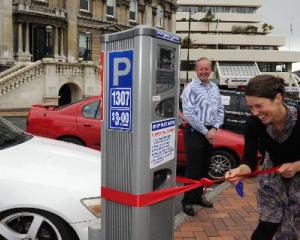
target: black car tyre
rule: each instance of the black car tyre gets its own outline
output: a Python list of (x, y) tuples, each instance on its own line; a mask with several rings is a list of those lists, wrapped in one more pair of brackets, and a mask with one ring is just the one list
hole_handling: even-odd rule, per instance
[(63, 137), (58, 139), (65, 142), (73, 143), (78, 145), (85, 146), (85, 145), (80, 139), (72, 137)]
[(26, 239), (39, 240), (75, 240), (79, 238), (71, 231), (71, 227), (59, 217), (48, 212), (35, 209), (15, 209), (0, 213), (0, 240), (9, 240), (13, 239), (18, 240)]
[(214, 149), (209, 159), (208, 166), (208, 178), (209, 178), (213, 180), (217, 180), (223, 178), (226, 172), (231, 169), (237, 167), (237, 160), (235, 156), (231, 152), (224, 150), (220, 149), (216, 149), (215, 151)]

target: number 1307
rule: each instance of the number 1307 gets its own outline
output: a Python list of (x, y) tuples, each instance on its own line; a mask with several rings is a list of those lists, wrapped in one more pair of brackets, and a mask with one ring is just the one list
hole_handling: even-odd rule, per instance
[(117, 90), (112, 90), (111, 97), (111, 106), (114, 107), (125, 107), (130, 108), (131, 104), (131, 97), (130, 90), (128, 89), (120, 90), (115, 89)]

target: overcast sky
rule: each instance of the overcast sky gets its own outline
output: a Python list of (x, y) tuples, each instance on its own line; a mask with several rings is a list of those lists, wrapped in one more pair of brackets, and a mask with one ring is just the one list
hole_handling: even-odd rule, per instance
[[(286, 46), (279, 49), (283, 50), (291, 50), (300, 51), (300, 0), (262, 0), (262, 6), (259, 11), (262, 16), (262, 21), (272, 25), (274, 28), (272, 31), (272, 35), (280, 35), (286, 37)], [(300, 70), (300, 63), (296, 63), (298, 64), (293, 64), (293, 71)], [(291, 34), (290, 27), (292, 23), (292, 32)]]

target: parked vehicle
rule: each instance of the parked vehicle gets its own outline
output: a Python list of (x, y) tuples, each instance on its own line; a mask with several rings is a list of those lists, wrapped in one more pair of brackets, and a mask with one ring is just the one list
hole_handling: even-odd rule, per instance
[(225, 129), (238, 133), (243, 133), (246, 121), (246, 118), (251, 115), (250, 109), (249, 108), (246, 102), (245, 96), (243, 92), (234, 91), (226, 90), (220, 90), (221, 95), (224, 106), (225, 113), (224, 118), (224, 123), (222, 126), (223, 129)]
[(29, 112), (27, 120), (27, 132), (36, 135), (56, 139), (81, 145), (100, 150), (100, 113), (99, 109), (100, 99), (99, 97), (93, 97), (68, 105), (60, 107), (49, 107), (41, 105), (33, 105)]
[[(100, 149), (100, 130), (99, 97), (93, 97), (67, 106), (58, 108), (50, 107), (44, 107), (40, 105), (33, 105), (28, 116), (27, 131), (33, 134), (67, 141), (97, 149)], [(242, 158), (244, 142), (243, 136), (221, 129), (218, 132), (215, 144), (214, 145), (214, 150), (209, 163), (209, 178), (218, 178), (223, 177), (226, 171), (237, 166)], [(179, 125), (178, 136), (178, 165), (184, 165), (186, 160), (185, 155), (185, 151), (183, 141), (183, 133), (184, 123)], [(182, 113), (179, 113), (179, 118), (183, 119)]]
[[(245, 96), (244, 92), (225, 90), (220, 90), (221, 95), (225, 110), (224, 123), (222, 126), (223, 129), (225, 129), (236, 132), (237, 133), (243, 133), (247, 117), (251, 115), (251, 111), (246, 102)], [(287, 105), (295, 106), (299, 106), (299, 104), (295, 99), (285, 98), (285, 101)]]
[(0, 155), (1, 163), (0, 186), (1, 191), (0, 214), (0, 239), (13, 239), (88, 240), (88, 225), (94, 222), (98, 222), (100, 217), (100, 176), (100, 152), (64, 142), (33, 136), (22, 131), (4, 119), (0, 117)]
[[(213, 150), (208, 163), (208, 177), (212, 179), (218, 179), (224, 177), (225, 172), (233, 168), (237, 167), (241, 160), (243, 155), (244, 144), (244, 140), (243, 136), (232, 132), (227, 130), (219, 129), (216, 134), (215, 141), (213, 145)], [(186, 126), (186, 122), (182, 113), (180, 111), (179, 116), (178, 138), (177, 153), (177, 164), (183, 166), (186, 164), (186, 158), (183, 133)]]

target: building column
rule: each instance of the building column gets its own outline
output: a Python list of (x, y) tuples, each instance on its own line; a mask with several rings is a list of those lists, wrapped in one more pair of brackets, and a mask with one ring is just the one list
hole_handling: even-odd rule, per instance
[[(30, 62), (31, 60), (31, 55), (29, 52), (29, 33), (28, 24), (26, 23), (24, 24), (25, 26), (25, 39), (23, 39), (23, 23), (19, 21), (18, 26), (18, 43), (17, 60), (19, 62)], [(26, 52), (24, 52), (23, 45), (24, 42), (25, 44), (25, 48)]]
[(170, 30), (172, 33), (176, 33), (176, 16), (177, 6), (175, 5), (171, 5), (171, 22), (170, 26), (171, 24)]
[(18, 23), (18, 54), (22, 54), (23, 52), (23, 36), (22, 38), (23, 34), (22, 23), (20, 23), (22, 22)]
[(29, 23), (26, 23), (26, 32), (25, 47), (25, 52), (26, 54), (30, 54), (29, 49)]
[(163, 17), (163, 26), (164, 30), (171, 32), (169, 31), (171, 31), (170, 27), (169, 20), (171, 16), (171, 13), (166, 11), (164, 8)]
[(54, 37), (54, 58), (58, 58), (59, 57), (58, 50), (58, 27), (56, 26), (54, 26), (55, 30)]
[(108, 1), (104, 0), (102, 2), (103, 6), (102, 4), (102, 20), (105, 21), (106, 21), (107, 18), (106, 17), (107, 3), (107, 2)]
[(67, 32), (67, 36), (66, 41), (68, 42), (67, 47), (68, 45), (67, 58), (68, 62), (78, 62), (78, 12), (80, 1), (66, 1), (66, 7), (68, 14), (67, 13), (68, 21), (68, 26), (66, 30)]
[(60, 30), (61, 34), (61, 38), (60, 41), (61, 39), (60, 50), (60, 58), (65, 59), (66, 59), (66, 57), (64, 53), (64, 28), (61, 28), (61, 32)]
[(153, 21), (152, 6), (151, 7), (152, 3), (152, 0), (146, 0), (144, 1), (145, 3), (145, 15), (143, 24), (150, 26), (153, 26)]
[(1, 41), (0, 48), (0, 71), (9, 67), (14, 63), (13, 52), (13, 38), (12, 7), (12, 0), (0, 0), (0, 43)]

